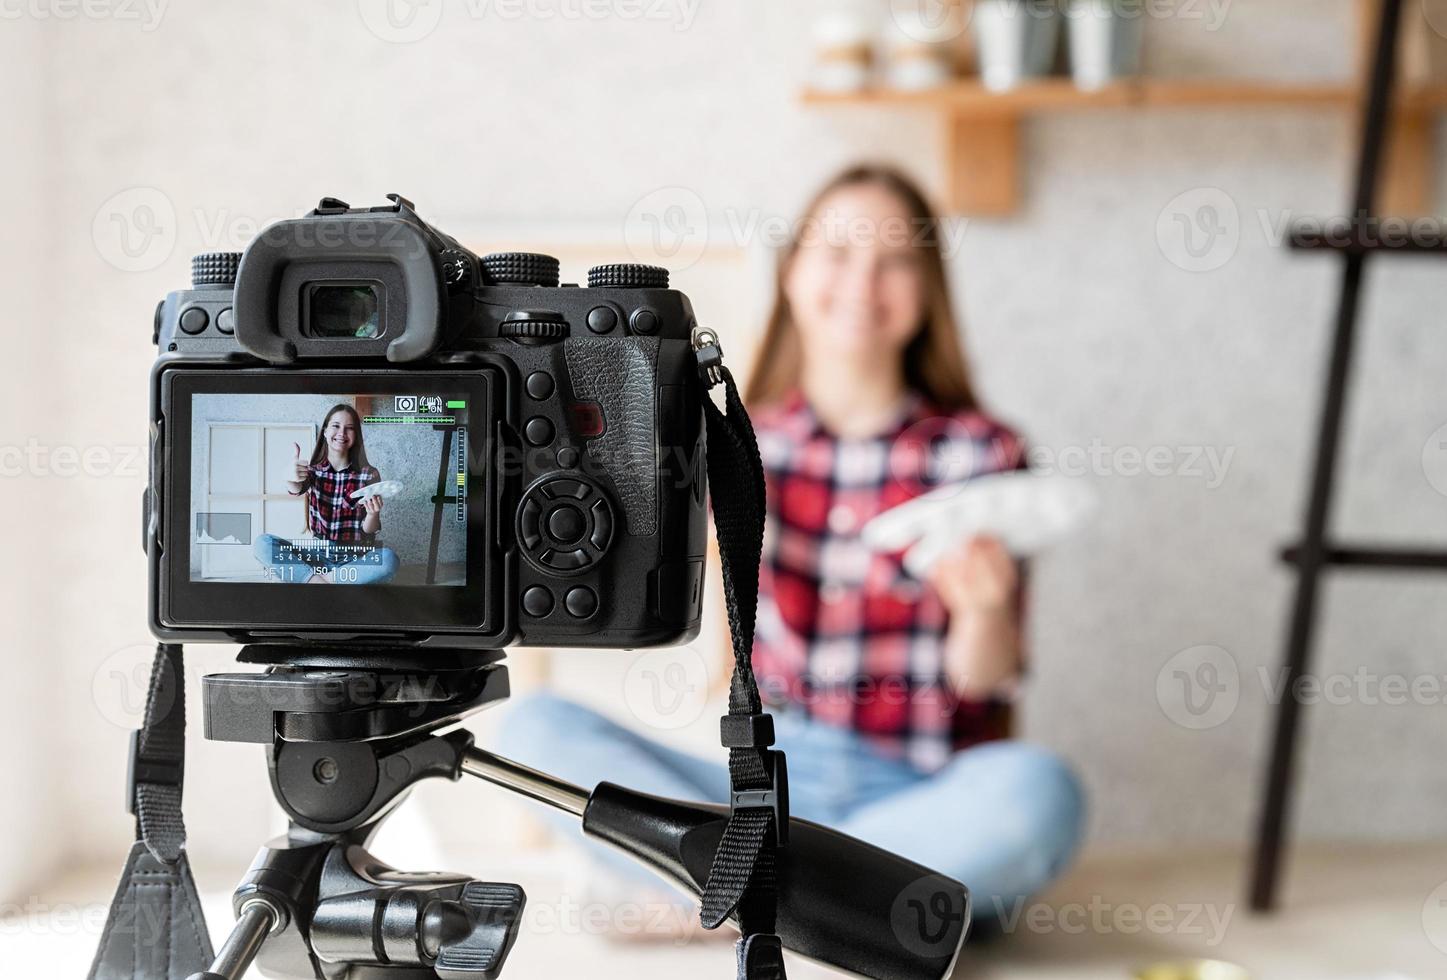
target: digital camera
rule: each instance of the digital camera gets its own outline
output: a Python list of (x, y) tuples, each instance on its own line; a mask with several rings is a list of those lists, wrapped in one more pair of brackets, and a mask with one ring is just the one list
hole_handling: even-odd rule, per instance
[(170, 293), (157, 308), (154, 339), (160, 352), (151, 377), (150, 479), (143, 508), (153, 630), (160, 639), (493, 648), (514, 644), (637, 648), (685, 641), (698, 633), (706, 547), (703, 397), (694, 342), (700, 335), (689, 301), (658, 267), (626, 264), (593, 267), (586, 287), (560, 282), (558, 260), (534, 253), (475, 254), (420, 219), (409, 201), (389, 194), (390, 206), (356, 209), (330, 197), (305, 216), (270, 225), (241, 253), (207, 253), (194, 258), (192, 287)]

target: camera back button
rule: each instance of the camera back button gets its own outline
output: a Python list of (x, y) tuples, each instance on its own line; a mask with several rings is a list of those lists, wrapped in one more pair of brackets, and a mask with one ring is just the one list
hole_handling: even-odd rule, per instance
[(524, 428), (525, 437), (533, 446), (544, 446), (552, 441), (554, 434), (554, 427), (549, 420), (541, 416), (536, 416), (528, 421)]
[(596, 593), (584, 586), (578, 586), (569, 590), (565, 598), (565, 607), (572, 616), (581, 619), (587, 619), (595, 613), (598, 607), (598, 599)]
[(539, 618), (545, 617), (552, 612), (554, 601), (552, 594), (548, 589), (542, 586), (532, 586), (525, 591), (522, 598), (522, 605), (525, 612), (532, 617)]
[(179, 324), (182, 331), (191, 335), (199, 334), (205, 330), (209, 323), (209, 316), (205, 309), (193, 306), (184, 310), (179, 317)]

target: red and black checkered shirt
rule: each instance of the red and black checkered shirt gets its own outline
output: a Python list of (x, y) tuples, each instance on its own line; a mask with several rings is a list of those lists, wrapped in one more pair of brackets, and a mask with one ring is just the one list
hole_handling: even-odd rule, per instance
[(873, 552), (859, 537), (862, 526), (873, 516), (939, 486), (1023, 465), (1023, 444), (1013, 432), (976, 410), (942, 415), (917, 396), (910, 396), (894, 423), (876, 437), (844, 439), (827, 432), (800, 395), (752, 412), (767, 479), (767, 517), (754, 659), (762, 694), (772, 706), (802, 710), (813, 719), (862, 732), (881, 750), (926, 771), (938, 769), (959, 749), (1008, 734), (1010, 708), (1002, 701), (965, 701), (946, 680), (943, 661), (948, 612), (933, 588), (910, 577), (898, 556)]
[(350, 494), (381, 479), (379, 472), (373, 467), (348, 468), (340, 471), (334, 470), (328, 461), (310, 465), (311, 480), (307, 491), (308, 513), (308, 528), (314, 534), (329, 541), (372, 544), (376, 537), (363, 531), (362, 524), (366, 514), (359, 501), (351, 499)]

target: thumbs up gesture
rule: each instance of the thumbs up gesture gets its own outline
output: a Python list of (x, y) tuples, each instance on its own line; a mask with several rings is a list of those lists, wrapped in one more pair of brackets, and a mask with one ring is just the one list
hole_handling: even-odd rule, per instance
[(309, 463), (303, 460), (301, 446), (294, 442), (294, 457), (293, 461), (294, 479), (290, 482), (295, 486), (305, 482), (309, 474)]

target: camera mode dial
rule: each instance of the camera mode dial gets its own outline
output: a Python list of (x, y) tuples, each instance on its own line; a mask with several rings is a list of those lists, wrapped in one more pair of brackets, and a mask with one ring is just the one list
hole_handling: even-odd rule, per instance
[(484, 280), (489, 283), (531, 285), (547, 287), (558, 287), (560, 264), (557, 258), (544, 254), (520, 252), (490, 253), (481, 259)]
[(232, 286), (235, 282), (242, 255), (240, 252), (210, 252), (197, 254), (192, 259), (192, 288), (207, 286)]
[(601, 489), (586, 481), (562, 477), (551, 477), (537, 484), (525, 494), (518, 513), (518, 536), (523, 552), (532, 563), (547, 572), (555, 574), (581, 571), (592, 566), (603, 557), (611, 543), (614, 529), (614, 512), (608, 497)]
[(595, 266), (589, 269), (588, 284), (590, 288), (669, 288), (669, 272), (661, 267), (642, 264), (621, 263)]

